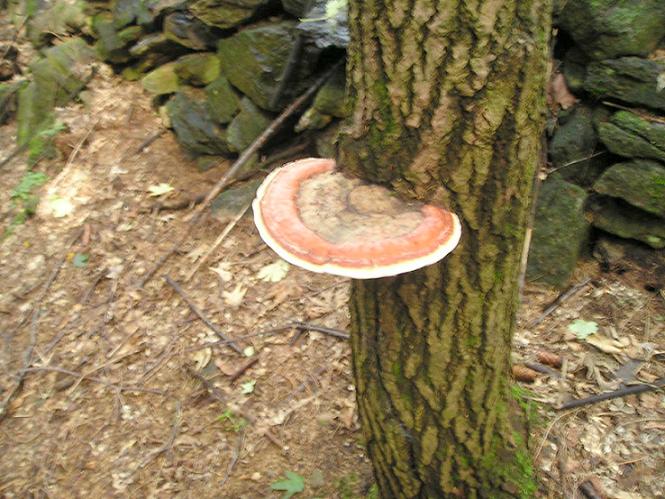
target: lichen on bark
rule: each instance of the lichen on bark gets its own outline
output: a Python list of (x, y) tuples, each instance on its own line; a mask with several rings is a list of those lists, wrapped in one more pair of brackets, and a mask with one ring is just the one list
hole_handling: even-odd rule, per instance
[(461, 216), (463, 236), (458, 248), (440, 264), (396, 277), (353, 282), (351, 301), (353, 364), (360, 418), (382, 497), (528, 497), (533, 491), (533, 478), (524, 438), (510, 394), (509, 355), (517, 302), (517, 284), (523, 240), (531, 202), (533, 179), (540, 157), (551, 11), (550, 0), (438, 0), (349, 1), (351, 41), (347, 71), (352, 113), (340, 137), (339, 164), (350, 173), (387, 185), (403, 196), (444, 205)]

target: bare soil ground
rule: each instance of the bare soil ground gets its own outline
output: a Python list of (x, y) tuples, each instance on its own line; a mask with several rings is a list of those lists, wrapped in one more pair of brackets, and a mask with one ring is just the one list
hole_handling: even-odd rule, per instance
[[(329, 335), (286, 328), (271, 335), (258, 335), (297, 320), (344, 330), (348, 327), (346, 280), (287, 267), (262, 243), (249, 216), (244, 216), (189, 281), (185, 279), (228, 223), (210, 215), (160, 273), (141, 290), (134, 285), (184, 231), (192, 210), (155, 212), (148, 188), (165, 182), (174, 187), (167, 201), (186, 199), (210, 189), (224, 167), (201, 174), (167, 131), (140, 153), (136, 148), (161, 129), (160, 121), (138, 84), (124, 82), (104, 66), (79, 103), (58, 111), (68, 130), (59, 138), (60, 159), (40, 162), (35, 168), (50, 177), (39, 193), (41, 201), (37, 216), (20, 226), (0, 244), (0, 399), (16, 392), (0, 425), (0, 497), (281, 497), (270, 486), (290, 470), (305, 478), (303, 497), (364, 497), (373, 483), (357, 420), (347, 342)], [(532, 448), (540, 484), (539, 497), (583, 497), (580, 484), (593, 487), (600, 497), (631, 498), (665, 496), (665, 396), (658, 390), (564, 411), (554, 409), (563, 401), (617, 388), (620, 383), (651, 382), (665, 375), (665, 300), (662, 294), (643, 291), (639, 273), (602, 274), (593, 261), (580, 266), (575, 282), (592, 279), (537, 326), (531, 325), (558, 293), (532, 286), (525, 290), (514, 351), (515, 363), (533, 362), (541, 350), (562, 356), (564, 367), (523, 386), (522, 395), (538, 407), (532, 424)], [(5, 228), (17, 210), (9, 196), (26, 171), (25, 160), (19, 156), (0, 171), (0, 221)], [(204, 324), (165, 280), (165, 274), (180, 284), (187, 297), (225, 334), (236, 339), (242, 353), (237, 353)], [(585, 338), (568, 329), (577, 318), (597, 324), (598, 332)], [(0, 151), (10, 151), (15, 143), (15, 125), (0, 126)], [(30, 359), (23, 386), (16, 386), (28, 352)]]

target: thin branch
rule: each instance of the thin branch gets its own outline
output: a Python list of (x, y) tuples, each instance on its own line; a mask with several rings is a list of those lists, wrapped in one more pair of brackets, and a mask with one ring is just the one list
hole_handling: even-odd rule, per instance
[(184, 282), (188, 282), (198, 270), (203, 263), (205, 263), (210, 256), (219, 246), (233, 229), (250, 207), (252, 204), (247, 204), (239, 210), (234, 217), (226, 226), (206, 253), (202, 256), (194, 267), (185, 277)]
[[(47, 294), (60, 272), (67, 258), (67, 252), (66, 252), (57, 263), (46, 282), (42, 291), (36, 301), (31, 313), (32, 317), (31, 324), (29, 344), (23, 355), (23, 367), (17, 372), (17, 381), (12, 389), (5, 398), (0, 406), (0, 422), (9, 414), (9, 405), (22, 388), (29, 368), (33, 361), (33, 354), (37, 343), (38, 335), (38, 321), (41, 314), (41, 306)], [(82, 226), (66, 244), (66, 251), (80, 238), (84, 231)], [(14, 335), (25, 322), (30, 314), (26, 314), (14, 331)]]
[(219, 194), (235, 177), (248, 160), (264, 145), (287, 120), (294, 113), (322, 86), (338, 67), (343, 63), (341, 59), (320, 78), (305, 92), (288, 106), (254, 141), (240, 156), (209, 192), (202, 204), (198, 207), (183, 234), (167, 252), (159, 258), (155, 265), (148, 271), (138, 283), (138, 287), (142, 288), (164, 264), (180, 247), (189, 237), (190, 233), (203, 217), (204, 212)]
[[(167, 396), (166, 392), (160, 390), (130, 385), (120, 385), (95, 377), (87, 377), (86, 380), (100, 384), (112, 389), (120, 391), (133, 392), (149, 393), (163, 396)], [(25, 372), (55, 372), (64, 374), (78, 378), (82, 376), (82, 373), (54, 366), (42, 366), (38, 367), (30, 367), (25, 369)]]
[(570, 409), (593, 404), (607, 400), (624, 397), (630, 395), (638, 394), (658, 390), (665, 387), (665, 378), (660, 378), (649, 384), (640, 384), (623, 387), (613, 391), (591, 396), (581, 399), (572, 400), (563, 404), (556, 409), (563, 410)]
[(538, 325), (547, 317), (563, 304), (566, 301), (583, 289), (593, 280), (590, 277), (585, 279), (581, 282), (574, 285), (562, 293), (548, 306), (546, 308), (541, 315), (532, 321), (529, 325), (529, 327), (534, 327)]
[(338, 329), (325, 327), (298, 321), (295, 321), (289, 324), (296, 328), (305, 330), (319, 332), (331, 336), (342, 339), (349, 339), (350, 337), (349, 333)]
[(215, 324), (211, 322), (186, 294), (176, 282), (168, 276), (164, 276), (165, 281), (176, 291), (189, 307), (204, 323), (209, 328), (232, 349), (239, 354), (243, 353), (242, 349), (231, 339), (222, 332)]
[(154, 450), (147, 456), (146, 456), (132, 473), (133, 476), (139, 469), (143, 468), (157, 457), (166, 452), (171, 450), (180, 430), (182, 419), (182, 406), (179, 400), (176, 404), (176, 412), (170, 435), (166, 442), (160, 447)]

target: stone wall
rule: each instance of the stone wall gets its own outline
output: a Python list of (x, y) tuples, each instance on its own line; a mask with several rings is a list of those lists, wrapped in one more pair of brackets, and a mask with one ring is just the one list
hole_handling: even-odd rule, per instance
[[(15, 110), (18, 95), (19, 141), (24, 143), (52, 122), (52, 109), (72, 98), (86, 83), (85, 65), (93, 51), (126, 79), (137, 80), (154, 98), (155, 109), (202, 168), (219, 163), (219, 157), (235, 156), (248, 146), (293, 98), (306, 89), (330, 64), (342, 57), (348, 38), (343, 1), (331, 0), (57, 0), (40, 2), (27, 24), (28, 37), (42, 53), (31, 65), (28, 79), (0, 86), (0, 120)], [(594, 251), (600, 255), (616, 254), (623, 240), (635, 241), (662, 254), (665, 240), (665, 0), (626, 1), (622, 0), (559, 0), (555, 16), (558, 33), (555, 46), (548, 135), (548, 164), (540, 190), (527, 275), (532, 281), (560, 287), (567, 285), (580, 255)], [(334, 156), (334, 141), (339, 123), (346, 113), (343, 68), (321, 90), (289, 135), (315, 132), (318, 155)], [(16, 13), (33, 3), (15, 1)]]
[[(662, 257), (665, 246), (665, 44), (665, 1), (573, 0), (560, 3), (554, 19), (559, 31), (556, 41), (551, 96), (551, 112), (547, 177), (541, 186), (527, 276), (532, 280), (559, 287), (567, 285), (579, 255), (591, 249), (606, 264), (612, 264), (607, 255), (642, 250), (627, 241), (636, 241)], [(665, 271), (662, 267), (654, 284), (662, 288)]]

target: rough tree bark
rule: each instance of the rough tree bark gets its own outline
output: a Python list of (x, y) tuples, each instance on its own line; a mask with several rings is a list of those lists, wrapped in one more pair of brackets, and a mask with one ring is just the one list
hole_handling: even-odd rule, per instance
[(350, 0), (349, 15), (352, 38), (347, 71), (353, 113), (340, 137), (339, 164), (352, 174), (390, 186), (403, 196), (439, 203), (460, 215), (463, 234), (459, 247), (439, 264), (398, 277), (353, 282), (351, 302), (353, 361), (360, 418), (382, 497), (527, 497), (534, 492), (533, 472), (526, 448), (523, 421), (512, 398), (509, 374), (511, 337), (514, 330), (520, 260), (531, 201), (534, 175), (539, 164), (551, 18), (551, 0)]

